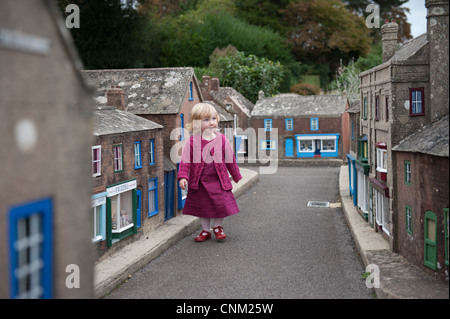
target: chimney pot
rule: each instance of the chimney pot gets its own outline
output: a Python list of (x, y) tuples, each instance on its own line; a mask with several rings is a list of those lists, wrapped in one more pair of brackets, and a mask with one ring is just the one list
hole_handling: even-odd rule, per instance
[(214, 76), (211, 80), (211, 90), (218, 90), (220, 87), (220, 82), (219, 78), (215, 77)]

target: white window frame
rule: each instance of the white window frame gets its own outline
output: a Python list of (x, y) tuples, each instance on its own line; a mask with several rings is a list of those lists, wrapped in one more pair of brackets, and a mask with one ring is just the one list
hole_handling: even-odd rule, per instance
[(378, 172), (387, 173), (387, 149), (377, 148), (377, 167), (376, 169)]
[[(122, 144), (116, 144), (114, 145), (113, 146), (114, 167), (114, 172), (119, 172), (123, 170), (123, 165), (122, 160), (123, 162), (122, 149)], [(116, 156), (116, 149), (120, 150), (118, 156)]]
[(386, 196), (385, 196), (380, 192), (377, 189), (373, 188), (373, 193), (375, 198), (374, 201), (375, 211), (376, 221), (378, 225), (382, 226), (383, 231), (390, 236), (390, 233), (386, 226), (386, 220), (388, 216), (385, 215), (389, 213), (388, 200)]
[[(122, 204), (121, 201), (123, 200), (123, 196), (127, 195), (132, 197), (132, 190), (128, 190), (130, 191), (120, 193), (110, 197), (111, 201), (111, 218), (115, 213), (116, 221), (116, 229), (112, 228), (112, 233), (120, 233), (134, 226), (134, 223), (132, 222), (133, 218), (133, 214), (132, 207), (133, 206), (129, 207), (128, 211), (122, 208)], [(127, 220), (128, 224), (124, 226), (119, 228), (117, 223), (121, 223), (119, 225), (122, 225), (122, 220), (123, 222), (121, 215), (122, 210), (124, 210), (127, 214), (128, 218)], [(117, 198), (116, 206), (116, 210), (114, 213), (112, 206), (113, 206), (113, 202), (115, 197)], [(132, 199), (128, 201), (130, 201), (130, 205), (132, 203)], [(129, 222), (131, 219), (131, 223)]]
[[(310, 152), (315, 152), (315, 146), (314, 139), (297, 139), (299, 140), (298, 147), (298, 152), (303, 152), (301, 153)], [(311, 142), (311, 149), (301, 149), (302, 142), (307, 143), (307, 142)]]
[[(93, 168), (92, 176), (94, 177), (101, 176), (101, 145), (95, 145), (97, 146), (92, 146), (92, 153), (91, 151), (92, 157), (92, 170)], [(94, 160), (94, 156), (95, 152), (98, 152), (98, 155), (97, 160)], [(96, 167), (98, 171), (94, 171), (94, 167)]]
[[(336, 152), (337, 147), (336, 142), (336, 137), (332, 137), (334, 138), (322, 138), (321, 141), (321, 152)], [(330, 150), (328, 150), (324, 149), (324, 141), (328, 141), (330, 140), (334, 140), (334, 149)]]

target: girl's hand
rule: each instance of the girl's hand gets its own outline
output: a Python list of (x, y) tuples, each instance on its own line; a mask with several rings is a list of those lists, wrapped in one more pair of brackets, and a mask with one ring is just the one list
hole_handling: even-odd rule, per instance
[(179, 185), (182, 190), (185, 190), (187, 185), (187, 180), (184, 178), (183, 178), (179, 180)]

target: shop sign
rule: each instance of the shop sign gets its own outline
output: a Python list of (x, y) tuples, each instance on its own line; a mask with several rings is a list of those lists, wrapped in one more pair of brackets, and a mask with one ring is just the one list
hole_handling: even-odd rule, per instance
[(110, 197), (114, 196), (121, 193), (129, 191), (136, 188), (137, 187), (137, 183), (136, 180), (132, 180), (132, 181), (127, 182), (117, 185), (107, 188), (107, 196)]

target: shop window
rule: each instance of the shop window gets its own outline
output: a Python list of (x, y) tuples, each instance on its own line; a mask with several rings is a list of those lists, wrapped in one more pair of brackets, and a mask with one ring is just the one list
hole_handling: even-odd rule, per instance
[(310, 121), (310, 130), (313, 131), (319, 130), (319, 119), (317, 118), (311, 118)]
[(292, 131), (293, 129), (293, 120), (292, 118), (289, 118), (285, 119), (285, 127), (286, 131)]
[(134, 160), (135, 168), (136, 169), (142, 168), (142, 164), (141, 147), (141, 142), (139, 141), (135, 141), (134, 146), (134, 154), (135, 162)]
[(152, 140), (149, 140), (149, 165), (154, 165), (155, 163), (155, 152), (154, 143), (155, 145), (154, 139), (150, 139)]
[(261, 150), (276, 150), (276, 141), (274, 140), (261, 140)]
[(264, 127), (265, 131), (272, 131), (272, 119), (265, 119), (264, 122)]
[(376, 221), (378, 225), (382, 226), (383, 231), (389, 235), (391, 235), (390, 234), (386, 226), (389, 222), (389, 215), (388, 198), (382, 193), (375, 189), (373, 189), (375, 211)]
[(412, 209), (410, 206), (406, 205), (405, 208), (405, 216), (406, 228), (406, 232), (410, 234), (411, 235), (413, 235), (412, 218)]
[(409, 93), (410, 95), (410, 114), (411, 116), (420, 115), (424, 115), (425, 113), (424, 92), (424, 88), (411, 88)]
[(122, 152), (122, 144), (118, 144), (113, 146), (114, 160), (114, 172), (120, 172), (123, 170), (122, 161), (123, 163)]
[(310, 152), (314, 151), (313, 146), (313, 140), (300, 140), (299, 147), (299, 152)]
[(96, 177), (101, 175), (101, 145), (97, 145), (92, 147), (92, 173), (93, 177)]
[(336, 150), (336, 139), (324, 139), (322, 140), (321, 141), (322, 145), (322, 149), (320, 149), (324, 152), (335, 152)]
[(52, 212), (52, 199), (45, 199), (14, 207), (9, 210), (9, 251), (11, 294), (11, 298), (26, 299), (52, 298), (52, 288), (53, 284), (52, 267), (52, 253), (53, 249), (52, 244), (52, 225), (53, 221)]
[(154, 216), (155, 215), (159, 213), (158, 206), (158, 178), (153, 178), (148, 181), (148, 217)]
[(124, 192), (111, 197), (111, 209), (112, 231), (114, 233), (120, 233), (134, 226), (133, 222), (132, 201), (132, 191), (127, 191), (129, 192)]
[(411, 165), (410, 161), (404, 161), (404, 180), (406, 185), (411, 185), (411, 177), (412, 179), (411, 172)]

